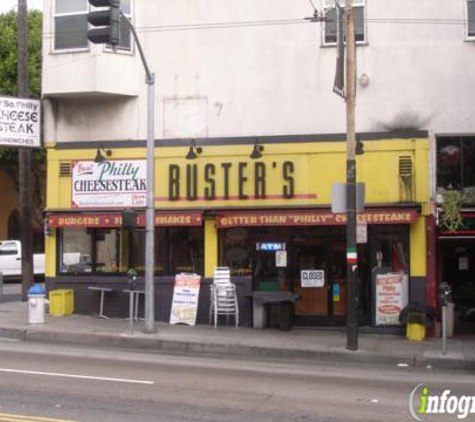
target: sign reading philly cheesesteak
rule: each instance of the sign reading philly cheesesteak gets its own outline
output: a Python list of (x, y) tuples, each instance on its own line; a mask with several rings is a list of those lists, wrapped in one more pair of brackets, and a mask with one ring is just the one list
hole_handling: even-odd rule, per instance
[(40, 133), (41, 111), (41, 104), (39, 100), (15, 98), (11, 97), (0, 97), (0, 145), (8, 147), (41, 147)]
[(79, 208), (120, 207), (141, 207), (145, 206), (146, 200), (146, 160), (109, 160), (99, 163), (92, 161), (72, 162), (72, 206)]

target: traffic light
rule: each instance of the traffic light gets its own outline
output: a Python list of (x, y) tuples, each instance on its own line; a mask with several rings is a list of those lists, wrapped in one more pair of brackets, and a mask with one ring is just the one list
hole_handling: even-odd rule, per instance
[(87, 37), (90, 41), (96, 44), (110, 44), (113, 46), (118, 45), (120, 40), (120, 0), (88, 0), (91, 5), (97, 7), (107, 7), (109, 9), (89, 12), (87, 16), (87, 20), (92, 26), (99, 27), (88, 30)]

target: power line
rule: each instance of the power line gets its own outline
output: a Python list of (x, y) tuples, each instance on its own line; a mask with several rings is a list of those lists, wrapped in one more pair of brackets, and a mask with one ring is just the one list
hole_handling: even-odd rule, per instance
[[(139, 33), (158, 33), (167, 32), (190, 31), (216, 29), (241, 28), (246, 27), (280, 26), (281, 25), (299, 25), (313, 23), (308, 20), (302, 19), (283, 19), (279, 20), (267, 20), (245, 21), (215, 22), (196, 24), (177, 24), (142, 27), (137, 27), (136, 30)], [(429, 25), (466, 25), (468, 21), (460, 19), (437, 19), (397, 18), (374, 18), (370, 19), (364, 19), (364, 23), (387, 24)], [(43, 38), (52, 38), (54, 34), (53, 32), (43, 32)], [(72, 31), (68, 32), (62, 32), (62, 34), (70, 34), (79, 33), (79, 31)], [(357, 23), (362, 20), (355, 19)]]

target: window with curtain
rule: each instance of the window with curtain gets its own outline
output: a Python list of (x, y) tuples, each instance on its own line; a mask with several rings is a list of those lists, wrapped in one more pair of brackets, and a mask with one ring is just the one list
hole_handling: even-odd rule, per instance
[[(324, 0), (324, 9), (327, 20), (324, 24), (324, 44), (336, 44), (337, 40), (337, 10), (335, 4), (335, 0)], [(355, 39), (357, 43), (366, 42), (365, 29), (365, 0), (353, 0), (355, 23)], [(345, 0), (340, 0), (339, 4), (344, 10), (345, 4)], [(344, 27), (342, 31), (346, 32), (346, 26), (345, 19), (343, 19), (343, 23)]]

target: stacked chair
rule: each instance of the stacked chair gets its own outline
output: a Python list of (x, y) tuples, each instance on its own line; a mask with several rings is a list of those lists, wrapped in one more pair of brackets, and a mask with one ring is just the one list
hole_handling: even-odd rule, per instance
[(236, 328), (238, 327), (239, 321), (239, 311), (236, 291), (236, 287), (230, 280), (230, 269), (227, 267), (216, 267), (214, 271), (213, 283), (210, 286), (210, 301), (209, 322), (211, 323), (212, 316), (214, 319), (214, 325), (217, 329), (218, 319), (219, 315), (226, 315), (226, 324), (228, 321), (229, 315), (234, 315)]

